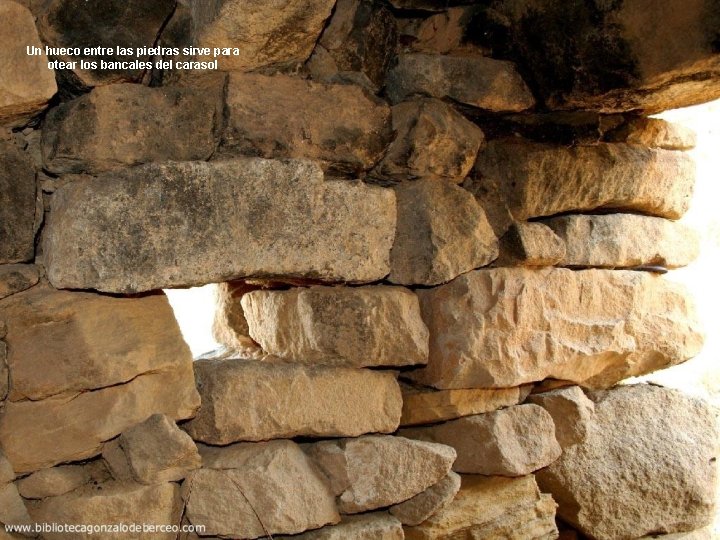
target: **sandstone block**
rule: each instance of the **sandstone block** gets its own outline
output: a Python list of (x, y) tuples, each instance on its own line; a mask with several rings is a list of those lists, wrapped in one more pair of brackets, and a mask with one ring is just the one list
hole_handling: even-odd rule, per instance
[(350, 173), (371, 169), (381, 157), (391, 137), (390, 108), (383, 102), (371, 96), (359, 86), (317, 83), (283, 75), (235, 74), (230, 75), (227, 96), (228, 125), (222, 142), (227, 152), (266, 157), (307, 158), (321, 162), (324, 168)]
[(418, 178), (431, 178), (444, 180), (456, 183), (462, 182), (472, 168), (479, 150), (484, 143), (484, 134), (476, 125), (467, 119), (450, 105), (435, 99), (418, 99), (397, 104), (392, 109), (392, 127), (396, 135), (380, 163), (373, 171), (373, 175), (385, 180), (396, 181)]
[(453, 472), (449, 472), (447, 476), (421, 493), (399, 504), (392, 506), (389, 511), (392, 515), (400, 520), (405, 525), (411, 526), (418, 525), (426, 520), (450, 504), (460, 489), (461, 481), (461, 477), (457, 474)]
[(555, 518), (556, 505), (551, 496), (540, 493), (533, 475), (515, 478), (474, 476), (464, 475), (462, 479), (462, 485), (455, 499), (442, 510), (418, 526), (405, 528), (405, 539), (410, 540), (438, 540), (450, 538), (501, 538), (509, 540), (549, 540), (557, 538), (558, 534)]
[(410, 285), (435, 285), (446, 282), (465, 272), (488, 264), (496, 258), (498, 253), (497, 239), (481, 207), (470, 193), (459, 187), (438, 180), (419, 180), (400, 184), (395, 188), (397, 203), (397, 230), (394, 244), (390, 255), (391, 271), (388, 279), (395, 283)]
[(479, 155), (475, 167), (475, 179), (470, 188), (473, 192), (481, 190), (485, 182), (498, 187), (516, 221), (574, 211), (587, 211), (599, 209), (628, 210), (674, 219), (679, 218), (687, 211), (695, 182), (695, 168), (693, 160), (682, 153), (623, 144), (600, 144), (588, 146), (563, 147), (512, 139), (501, 139), (490, 142)]
[(35, 285), (39, 280), (39, 273), (37, 267), (33, 265), (28, 265), (17, 264), (15, 265), (0, 265), (0, 300), (6, 297), (23, 291)]
[(109, 480), (110, 474), (102, 461), (95, 461), (82, 465), (64, 465), (40, 470), (18, 481), (17, 485), (20, 493), (25, 499), (43, 499), (49, 497), (59, 496), (74, 490), (92, 482), (100, 483)]
[(394, 366), (425, 364), (427, 359), (428, 332), (421, 318), (418, 300), (414, 293), (402, 287), (369, 286), (360, 288), (332, 287), (293, 288), (286, 291), (274, 291), (260, 290), (247, 293), (241, 301), (251, 336), (266, 352), (289, 361), (307, 364), (322, 364), (345, 367)]
[(278, 276), (352, 282), (376, 281), (387, 275), (395, 225), (395, 198), (390, 190), (358, 183), (325, 180), (318, 166), (306, 161), (279, 161), (250, 158), (216, 162), (185, 162), (154, 164), (108, 173), (95, 179), (79, 179), (59, 189), (54, 195), (53, 210), (47, 225), (44, 245), (50, 282), (61, 288), (91, 288), (111, 292), (132, 292), (194, 285), (249, 276)]
[(336, 525), (331, 525), (296, 536), (288, 536), (276, 537), (281, 540), (404, 540), (404, 535), (402, 525), (400, 521), (384, 512), (377, 512), (364, 514), (342, 516), (342, 521)]
[(551, 415), (541, 407), (534, 405), (518, 405), (494, 412), (462, 418), (434, 426), (402, 429), (400, 434), (411, 438), (435, 442), (452, 446), (457, 452), (458, 456), (453, 468), (456, 472), (488, 475), (524, 476), (550, 464), (560, 456), (561, 450), (555, 436), (555, 428)]
[(386, 90), (392, 102), (397, 103), (415, 95), (422, 95), (439, 98), (449, 98), (467, 105), (495, 112), (519, 112), (534, 106), (535, 101), (530, 91), (512, 63), (477, 55), (443, 55), (419, 53), (399, 54), (397, 65), (389, 71), (386, 82)]
[(461, 6), (450, 8), (428, 17), (413, 19), (404, 19), (401, 28), (401, 41), (405, 43), (409, 42), (409, 48), (416, 52), (446, 54), (458, 49), (463, 45), (466, 26), (475, 11), (474, 7)]
[(226, 444), (237, 441), (254, 441), (301, 436), (356, 436), (366, 433), (378, 432), (389, 433), (397, 429), (401, 411), (401, 394), (393, 373), (345, 368), (309, 367), (291, 364), (236, 360), (202, 360), (195, 362), (196, 377), (202, 400), (202, 407), (195, 418), (182, 426), (194, 439), (211, 444)]
[(590, 270), (499, 268), (468, 273), (441, 287), (418, 292), (424, 319), (430, 330), (430, 357), (427, 367), (404, 374), (420, 383), (440, 388), (505, 388), (549, 378), (571, 381), (586, 387), (608, 387), (627, 377), (643, 374), (685, 361), (698, 353), (703, 342), (695, 309), (683, 286), (645, 272)]
[(530, 222), (520, 222), (512, 225), (500, 240), (500, 253), (496, 262), (497, 266), (552, 266), (562, 261), (565, 257), (566, 248), (564, 241), (550, 228), (542, 223)]
[(186, 515), (192, 524), (205, 526), (204, 534), (243, 539), (250, 539), (268, 535), (294, 534), (340, 521), (333, 495), (316, 469), (298, 446), (290, 441), (271, 441), (266, 443), (233, 445), (225, 448), (202, 447), (204, 468), (191, 473), (183, 486)]
[(18, 492), (16, 485), (12, 483), (8, 483), (4, 485), (0, 485), (0, 525), (3, 525), (2, 529), (5, 530), (4, 525), (27, 525), (33, 523), (23, 500)]
[(15, 479), (15, 474), (14, 469), (2, 450), (0, 448), (0, 485), (5, 484), (11, 482)]
[(247, 293), (260, 288), (259, 286), (249, 284), (243, 281), (234, 281), (216, 284), (216, 309), (212, 327), (213, 338), (228, 349), (236, 351), (241, 355), (252, 357), (261, 352), (259, 345), (251, 338), (247, 321), (241, 303), (242, 297)]
[(28, 9), (13, 1), (3, 0), (0, 4), (0, 80), (0, 125), (12, 127), (22, 125), (30, 118), (44, 109), (50, 99), (57, 91), (54, 72), (48, 69), (46, 54), (28, 56), (25, 47), (36, 47), (44, 49), (37, 32), (33, 15)]
[(700, 249), (698, 233), (682, 223), (655, 217), (630, 214), (608, 214), (604, 215), (570, 215), (553, 218), (544, 221), (566, 244), (566, 252), (560, 264), (566, 266), (615, 268), (645, 266), (660, 266), (668, 268), (676, 268), (687, 265), (698, 257)]
[(590, 425), (594, 419), (594, 404), (577, 385), (528, 396), (528, 402), (543, 407), (552, 417), (555, 427), (556, 438), (563, 449), (569, 446), (582, 443), (585, 439)]
[(431, 424), (463, 417), (494, 411), (501, 408), (518, 404), (523, 401), (531, 389), (529, 385), (510, 388), (484, 389), (464, 389), (438, 390), (406, 384), (401, 384), (403, 403), (401, 426)]
[(366, 436), (355, 439), (344, 439), (337, 441), (321, 441), (310, 446), (305, 450), (329, 479), (332, 490), (338, 497), (338, 507), (341, 513), (353, 514), (397, 504), (411, 498), (434, 485), (448, 474), (456, 456), (455, 451), (447, 446), (428, 442), (411, 440), (403, 437), (381, 436)]
[(675, 391), (649, 385), (619, 386), (618, 388), (589, 394), (595, 405), (595, 415), (584, 442), (565, 449), (561, 458), (547, 469), (538, 473), (538, 481), (543, 490), (552, 493), (559, 506), (558, 513), (561, 518), (589, 536), (600, 539), (619, 538), (637, 538), (649, 534), (684, 532), (704, 527), (713, 521), (718, 437), (712, 408), (708, 404)]
[(614, 142), (623, 142), (653, 148), (659, 148), (669, 150), (690, 150), (696, 146), (697, 137), (694, 131), (682, 125), (673, 123), (657, 118), (633, 117), (617, 128), (606, 134), (605, 139)]
[[(0, 237), (2, 241), (0, 245), (0, 264), (24, 262), (34, 259), (34, 243), (36, 216), (36, 182), (35, 171), (29, 157), (25, 154), (11, 141), (0, 137)], [(0, 9), (7, 3), (13, 4), (7, 1), (0, 5)]]
[(206, 160), (212, 155), (219, 141), (223, 110), (223, 77), (212, 77), (193, 86), (151, 88), (137, 84), (118, 84), (101, 87), (52, 109), (45, 119), (42, 137), (42, 148), (45, 168), (55, 173), (97, 173), (120, 167), (156, 161), (179, 161)]

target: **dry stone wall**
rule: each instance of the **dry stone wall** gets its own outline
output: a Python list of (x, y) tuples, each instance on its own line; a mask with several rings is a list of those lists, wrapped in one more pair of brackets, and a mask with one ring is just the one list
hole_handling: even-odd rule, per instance
[[(689, 360), (703, 347), (703, 331), (688, 293), (661, 274), (693, 262), (699, 250), (696, 234), (680, 222), (693, 196), (695, 135), (648, 114), (720, 97), (720, 9), (714, 0), (601, 2), (380, 0), (294, 1), (218, 0), (212, 6), (190, 1), (0, 0), (0, 524), (26, 526), (24, 534), (0, 527), (0, 538), (76, 539), (85, 536), (47, 524), (104, 525), (135, 523), (171, 527), (151, 535), (131, 530), (120, 537), (181, 539), (218, 538), (539, 540), (584, 537), (602, 540), (701, 534), (713, 519), (718, 438), (714, 411), (706, 403), (662, 387), (618, 383)], [(82, 44), (113, 47), (186, 46), (239, 48), (213, 71), (47, 68), (47, 60), (73, 60), (64, 56), (27, 56), (24, 45), (66, 47)], [(224, 347), (193, 361), (162, 289), (218, 283), (214, 336)], [(116, 533), (97, 531), (93, 538), (119, 538)]]

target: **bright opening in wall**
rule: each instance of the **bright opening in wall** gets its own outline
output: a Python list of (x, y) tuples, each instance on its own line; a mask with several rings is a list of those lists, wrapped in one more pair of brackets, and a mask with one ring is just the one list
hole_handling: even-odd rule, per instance
[(220, 346), (214, 339), (212, 333), (212, 325), (216, 308), (216, 285), (210, 284), (205, 286), (186, 289), (177, 289), (165, 290), (185, 340), (189, 346), (194, 358), (214, 350)]

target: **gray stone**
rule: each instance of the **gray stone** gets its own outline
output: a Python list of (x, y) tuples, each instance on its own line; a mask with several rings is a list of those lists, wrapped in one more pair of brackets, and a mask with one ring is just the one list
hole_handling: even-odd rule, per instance
[(31, 260), (34, 256), (34, 244), (36, 217), (36, 181), (35, 172), (30, 159), (15, 143), (10, 140), (0, 137), (0, 239), (0, 264), (23, 262)]

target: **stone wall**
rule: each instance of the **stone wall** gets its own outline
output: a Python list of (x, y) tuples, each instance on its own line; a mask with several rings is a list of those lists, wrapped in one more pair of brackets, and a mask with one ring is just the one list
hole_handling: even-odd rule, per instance
[[(704, 334), (687, 291), (661, 274), (690, 263), (699, 252), (696, 234), (678, 221), (688, 209), (694, 185), (693, 133), (647, 115), (720, 97), (720, 9), (714, 0), (594, 2), (541, 0), (439, 1), (427, 0), (195, 1), (0, 0), (0, 524), (30, 526), (25, 532), (0, 529), (0, 538), (77, 539), (88, 535), (39, 525), (165, 525), (187, 530), (96, 532), (95, 538), (170, 538), (435, 539), (706, 538), (715, 512), (716, 413), (709, 405), (670, 389), (619, 382), (687, 361), (701, 350)], [(77, 46), (232, 46), (240, 53), (222, 60), (217, 71), (72, 69), (49, 72), (46, 57), (25, 55), (25, 46)], [(223, 348), (194, 362), (162, 289), (220, 283), (214, 333)]]

